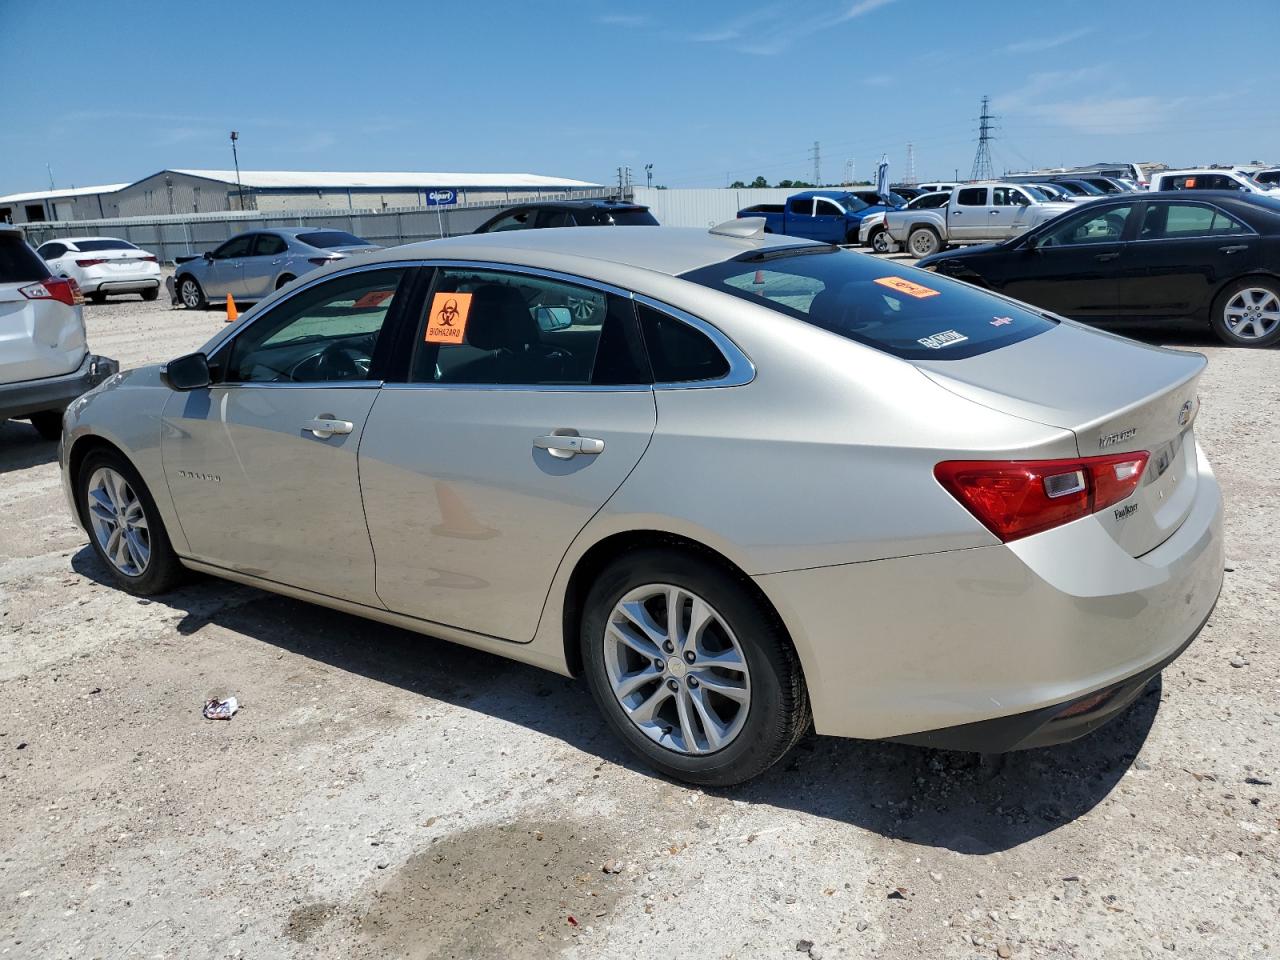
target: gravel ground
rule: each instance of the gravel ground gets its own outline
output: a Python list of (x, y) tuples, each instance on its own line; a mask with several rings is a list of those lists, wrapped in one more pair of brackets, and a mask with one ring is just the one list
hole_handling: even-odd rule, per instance
[[(982, 767), (973, 757), (896, 745), (812, 738), (764, 778), (736, 790), (700, 791), (660, 780), (631, 759), (602, 726), (583, 685), (491, 656), (207, 578), (151, 603), (113, 590), (62, 500), (54, 449), (24, 423), (0, 425), (0, 893), (0, 955), (31, 958), (696, 957), (1162, 957), (1280, 957), (1280, 660), (1276, 647), (1280, 602), (1279, 352), (1226, 349), (1197, 329), (1123, 331), (1210, 355), (1197, 431), (1227, 492), (1228, 574), (1219, 607), (1201, 637), (1124, 717), (1086, 740)], [(126, 300), (86, 308), (92, 348), (134, 366), (195, 348), (220, 326), (221, 316)], [(200, 705), (212, 694), (236, 694), (244, 708), (230, 723), (203, 720)]]

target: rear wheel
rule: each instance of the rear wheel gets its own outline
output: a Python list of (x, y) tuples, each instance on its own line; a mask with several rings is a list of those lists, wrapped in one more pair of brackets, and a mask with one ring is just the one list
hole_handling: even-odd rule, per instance
[(199, 309), (206, 306), (206, 297), (199, 283), (193, 277), (185, 276), (178, 281), (178, 294), (181, 301), (187, 309)]
[(294, 280), (294, 276), (286, 274), (281, 276), (277, 282), (275, 289), (279, 290), (286, 285)]
[(118, 585), (130, 593), (148, 595), (163, 593), (182, 579), (184, 571), (169, 541), (153, 499), (133, 465), (115, 450), (100, 449), (88, 454), (81, 465), (76, 488), (77, 503), (93, 549)]
[(89, 294), (88, 293), (88, 298), (94, 305), (100, 305), (105, 303), (107, 299), (106, 293), (100, 292), (94, 292)]
[(907, 244), (909, 252), (916, 258), (923, 258), (939, 251), (942, 247), (941, 238), (935, 230), (929, 227), (917, 227), (912, 229), (908, 237)]
[(159, 292), (159, 287), (154, 288), (142, 291), (141, 295), (143, 300), (148, 302), (157, 300)]
[(1217, 298), (1214, 304), (1211, 325), (1216, 335), (1230, 345), (1257, 347), (1268, 346), (1280, 341), (1280, 284), (1268, 278), (1248, 278), (1228, 285)]
[(696, 555), (661, 549), (643, 549), (626, 554), (602, 571), (587, 596), (581, 634), (585, 671), (592, 694), (610, 724), (631, 749), (663, 774), (699, 785), (724, 786), (742, 782), (763, 772), (785, 755), (811, 725), (810, 707), (798, 660), (776, 617), (738, 576)]
[(30, 415), (29, 419), (32, 425), (38, 432), (43, 439), (50, 441), (60, 440), (62, 427), (62, 411), (44, 411)]

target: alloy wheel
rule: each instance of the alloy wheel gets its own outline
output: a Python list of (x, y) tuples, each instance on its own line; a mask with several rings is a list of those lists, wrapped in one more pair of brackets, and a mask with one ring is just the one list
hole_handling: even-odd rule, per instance
[(194, 309), (200, 306), (200, 292), (194, 281), (188, 279), (183, 281), (180, 292), (182, 303), (188, 308)]
[(630, 590), (615, 605), (606, 628), (604, 662), (612, 692), (634, 726), (662, 747), (687, 755), (712, 753), (728, 746), (740, 734), (749, 712), (751, 697), (750, 674), (744, 651), (726, 621), (706, 600), (686, 588), (656, 582)]
[(1240, 291), (1230, 298), (1224, 309), (1224, 322), (1227, 329), (1232, 335), (1243, 341), (1256, 340), (1268, 336), (1280, 325), (1280, 300), (1274, 292), (1268, 289), (1251, 287)]
[(87, 508), (93, 534), (104, 555), (119, 572), (130, 577), (139, 577), (146, 571), (151, 555), (151, 544), (147, 518), (142, 503), (128, 481), (118, 471), (102, 466), (91, 474), (87, 488)]
[(884, 254), (889, 253), (890, 239), (887, 230), (881, 230), (872, 238), (872, 247), (874, 252)]

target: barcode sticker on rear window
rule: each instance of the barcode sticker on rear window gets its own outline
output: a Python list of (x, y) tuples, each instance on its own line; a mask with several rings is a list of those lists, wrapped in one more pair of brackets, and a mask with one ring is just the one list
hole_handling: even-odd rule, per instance
[(921, 299), (939, 295), (940, 291), (920, 285), (900, 277), (883, 277), (875, 280), (874, 282), (910, 296)]
[(968, 340), (968, 337), (955, 330), (946, 330), (923, 338), (919, 338), (917, 342), (930, 349), (941, 349)]

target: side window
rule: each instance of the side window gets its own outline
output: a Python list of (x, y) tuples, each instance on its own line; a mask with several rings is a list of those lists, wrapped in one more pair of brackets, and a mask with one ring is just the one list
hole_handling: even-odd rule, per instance
[(284, 239), (274, 234), (258, 234), (254, 247), (252, 256), (275, 256), (283, 253), (287, 250), (287, 245)]
[(254, 321), (232, 344), (225, 380), (229, 382), (292, 382), (299, 383), (368, 380), (376, 341), (392, 305), (407, 277), (404, 268), (360, 271), (334, 278), (290, 297)]
[(1042, 235), (1040, 246), (1047, 247), (1096, 243), (1116, 243), (1123, 237), (1125, 225), (1132, 207), (1126, 205), (1090, 212), (1071, 218)]
[(637, 302), (637, 310), (655, 382), (661, 384), (713, 380), (725, 376), (729, 371), (729, 363), (717, 347), (706, 335), (683, 322)]
[(823, 216), (843, 216), (842, 210), (834, 203), (828, 200), (818, 199), (817, 204), (816, 215)]
[(1029, 204), (1027, 197), (1018, 189), (1010, 187), (997, 187), (992, 190), (993, 195), (992, 206), (1025, 206)]
[(792, 215), (811, 216), (813, 209), (813, 198), (793, 198), (787, 202), (787, 212)]
[(549, 228), (570, 227), (575, 225), (572, 215), (569, 210), (553, 208), (538, 211), (536, 224), (538, 228)]
[(968, 188), (959, 191), (957, 201), (958, 205), (971, 206), (987, 206), (987, 188)]
[(224, 259), (242, 257), (249, 255), (256, 234), (245, 234), (230, 239), (218, 248), (214, 254), (216, 259)]
[(530, 210), (520, 210), (504, 216), (489, 227), (487, 232), (502, 232), (514, 230), (528, 229), (534, 227), (535, 217), (535, 212)]
[(64, 244), (58, 243), (49, 243), (40, 247), (37, 253), (46, 260), (56, 259), (63, 256), (67, 252), (67, 248)]
[(641, 362), (640, 346), (631, 301), (592, 288), (529, 275), (498, 271), (445, 268), (438, 270), (419, 331), (411, 375), (412, 382), (487, 385), (610, 385), (648, 383), (650, 379)]
[(1148, 206), (1139, 239), (1174, 239), (1202, 237), (1216, 235), (1248, 233), (1249, 229), (1239, 221), (1214, 207), (1199, 204), (1151, 202)]

